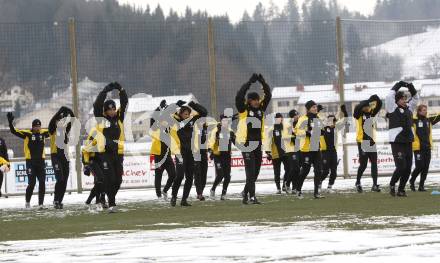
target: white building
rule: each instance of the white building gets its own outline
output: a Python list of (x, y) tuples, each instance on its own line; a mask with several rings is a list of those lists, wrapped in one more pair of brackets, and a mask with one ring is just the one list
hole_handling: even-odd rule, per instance
[[(314, 100), (315, 102), (324, 106), (325, 112), (332, 113), (337, 113), (340, 105), (340, 98), (339, 93), (335, 85), (314, 85), (312, 86), (279, 87), (273, 88), (272, 107), (272, 111), (281, 113), (285, 115), (292, 109), (296, 109), (301, 113), (305, 112), (304, 104), (309, 100)], [(360, 101), (368, 99), (372, 95), (377, 94), (383, 101), (395, 82), (362, 82), (360, 83), (349, 83), (344, 85), (345, 101), (348, 112), (352, 112), (354, 108)], [(412, 82), (420, 93), (421, 98), (420, 103), (429, 105), (429, 113), (440, 113), (440, 79), (429, 79), (425, 80), (416, 80)]]
[(8, 90), (2, 91), (0, 93), (0, 112), (2, 113), (11, 112), (15, 111), (17, 106), (16, 104), (19, 103), (20, 108), (27, 108), (31, 106), (33, 102), (34, 99), (33, 94), (19, 86), (15, 85)]

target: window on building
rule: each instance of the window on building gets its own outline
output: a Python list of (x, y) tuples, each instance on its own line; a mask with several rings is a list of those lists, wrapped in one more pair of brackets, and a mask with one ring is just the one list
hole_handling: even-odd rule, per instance
[(278, 107), (289, 107), (290, 106), (290, 102), (288, 101), (278, 101)]

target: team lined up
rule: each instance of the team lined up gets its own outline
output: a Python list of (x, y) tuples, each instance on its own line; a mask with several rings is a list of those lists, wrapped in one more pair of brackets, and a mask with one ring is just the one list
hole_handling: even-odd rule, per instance
[[(340, 108), (342, 115), (338, 118), (332, 114), (322, 118), (323, 107), (310, 100), (305, 104), (306, 114), (302, 116), (294, 109), (290, 110), (288, 120), (277, 112), (273, 123), (266, 119), (266, 113), (271, 97), (271, 90), (262, 75), (253, 74), (237, 93), (235, 100), (237, 113), (221, 114), (219, 122), (207, 119), (208, 111), (200, 103), (179, 101), (170, 105), (163, 101), (152, 115), (149, 132), (152, 139), (150, 154), (154, 156), (155, 168), (155, 186), (157, 197), (167, 199), (171, 188), (171, 205), (175, 207), (180, 186), (185, 177), (181, 206), (190, 206), (188, 198), (194, 180), (198, 201), (206, 200), (203, 194), (206, 183), (209, 158), (214, 161), (216, 176), (209, 195), (214, 199), (217, 186), (224, 181), (220, 200), (225, 200), (231, 176), (231, 149), (233, 143), (242, 153), (245, 166), (246, 181), (242, 194), (242, 204), (260, 204), (256, 196), (256, 183), (262, 163), (263, 152), (272, 160), (277, 193), (284, 191), (303, 199), (302, 186), (312, 166), (314, 171), (314, 198), (321, 198), (321, 184), (329, 177), (328, 190), (332, 191), (337, 175), (338, 158), (336, 149), (338, 131), (346, 127), (349, 114), (343, 104)], [(127, 92), (115, 81), (106, 86), (99, 94), (93, 106), (96, 123), (90, 131), (83, 145), (82, 156), (85, 175), (94, 175), (94, 186), (85, 204), (90, 204), (95, 199), (99, 209), (108, 207), (110, 212), (116, 211), (116, 196), (122, 182), (124, 151), (124, 119), (128, 103)], [(414, 153), (416, 166), (410, 180), (410, 188), (415, 192), (415, 180), (420, 173), (419, 191), (424, 191), (424, 184), (429, 168), (432, 144), (432, 126), (440, 120), (440, 115), (428, 118), (426, 105), (418, 105), (418, 93), (412, 84), (400, 81), (391, 90), (385, 101), (386, 116), (389, 120), (390, 142), (396, 167), (390, 182), (390, 195), (406, 196), (405, 187), (411, 173), (412, 157)], [(46, 138), (50, 139), (51, 158), (57, 182), (55, 186), (54, 207), (61, 210), (69, 172), (69, 156), (66, 148), (74, 115), (68, 107), (61, 107), (51, 120), (48, 129), (42, 129), (39, 119), (33, 120), (31, 130), (16, 129), (13, 124), (14, 116), (9, 112), (7, 116), (11, 132), (23, 140), (28, 184), (26, 191), (26, 207), (30, 207), (30, 201), (37, 179), (39, 183), (39, 208), (44, 210), (45, 179), (44, 142)], [(355, 121), (360, 164), (355, 187), (358, 192), (363, 192), (361, 178), (370, 160), (373, 182), (372, 192), (381, 192), (377, 180), (377, 155), (374, 118), (382, 108), (382, 100), (376, 95), (372, 95), (368, 100), (362, 101), (355, 107), (353, 114)], [(4, 173), (10, 170), (5, 141), (0, 140), (0, 184)], [(114, 100), (106, 99), (108, 92), (118, 90), (121, 104), (118, 109)], [(258, 82), (261, 86), (263, 95), (249, 91), (252, 85)], [(165, 170), (169, 178), (162, 189), (162, 175)], [(281, 164), (284, 168), (284, 178), (281, 186)], [(401, 87), (407, 88), (410, 94), (407, 98)], [(399, 182), (397, 193), (394, 186)]]

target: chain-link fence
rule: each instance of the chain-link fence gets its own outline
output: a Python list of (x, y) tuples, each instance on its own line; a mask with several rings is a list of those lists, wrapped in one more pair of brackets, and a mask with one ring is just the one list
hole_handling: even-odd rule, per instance
[[(10, 134), (5, 116), (7, 112), (14, 112), (17, 127), (28, 129), (33, 118), (41, 118), (43, 126), (47, 126), (50, 118), (63, 105), (77, 109), (82, 125), (91, 117), (92, 104), (98, 93), (108, 82), (117, 81), (123, 85), (131, 97), (129, 110), (132, 114), (132, 142), (147, 136), (148, 113), (154, 110), (162, 98), (172, 102), (178, 99), (197, 99), (215, 117), (228, 107), (234, 108), (235, 94), (242, 84), (255, 72), (263, 74), (273, 89), (273, 98), (269, 112), (279, 112), (285, 115), (294, 108), (301, 112), (306, 101), (312, 99), (323, 105), (327, 113), (336, 113), (340, 104), (345, 103), (350, 111), (361, 100), (377, 93), (382, 98), (393, 82), (402, 79), (414, 81), (422, 96), (422, 102), (428, 104), (434, 110), (440, 110), (440, 76), (440, 21), (385, 21), (355, 20), (289, 21), (276, 21), (266, 22), (244, 21), (232, 24), (227, 19), (215, 18), (211, 20), (188, 21), (181, 19), (144, 23), (68, 21), (64, 22), (19, 24), (9, 23), (0, 23), (0, 104), (2, 136), (9, 144), (15, 157), (23, 157), (22, 143)], [(111, 94), (114, 99), (118, 94)]]

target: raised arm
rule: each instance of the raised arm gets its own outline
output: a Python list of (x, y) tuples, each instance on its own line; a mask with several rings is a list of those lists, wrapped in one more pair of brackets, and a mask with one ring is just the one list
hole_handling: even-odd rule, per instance
[(380, 98), (375, 94), (376, 95), (372, 95), (369, 99), (369, 102), (375, 102), (375, 105), (373, 109), (372, 110), (371, 114), (373, 117), (377, 115), (380, 111), (382, 107), (382, 102)]
[(62, 119), (66, 114), (67, 116), (68, 108), (63, 106), (54, 114), (54, 115), (51, 119), (49, 123), (48, 129), (50, 134), (53, 134), (56, 130), (57, 126), (57, 122)]
[(239, 113), (240, 112), (241, 113), (245, 111), (246, 109), (246, 99), (245, 97), (247, 92), (252, 84), (253, 83), (255, 83), (258, 79), (258, 75), (254, 73), (251, 77), (247, 82), (243, 84), (239, 91), (237, 92), (235, 100), (236, 107)]
[(26, 131), (16, 129), (13, 124), (14, 117), (12, 113), (10, 111), (7, 115), (9, 126), (11, 133), (15, 135), (20, 138), (25, 139), (26, 137)]
[(264, 92), (263, 98), (261, 102), (261, 106), (263, 111), (266, 111), (268, 105), (272, 97), (270, 86), (268, 85), (262, 75), (260, 74), (258, 77), (258, 81), (262, 84), (263, 94)]
[(355, 107), (353, 112), (353, 116), (356, 120), (357, 119), (362, 116), (363, 112), (362, 114), (362, 108), (363, 108), (369, 105), (369, 101), (368, 100), (364, 100), (362, 101), (358, 104)]
[(438, 114), (434, 116), (428, 118), (429, 122), (433, 125), (437, 124), (440, 120), (440, 114)]
[(395, 101), (395, 96), (401, 87), (403, 87), (407, 85), (407, 83), (403, 81), (399, 81), (394, 85), (388, 94), (385, 100), (385, 108), (387, 113), (392, 113), (397, 107), (397, 105)]
[(189, 106), (197, 112), (200, 117), (205, 117), (209, 114), (208, 113), (207, 109), (200, 104), (193, 101), (192, 101), (188, 103)]
[(125, 117), (126, 109), (127, 111), (128, 101), (128, 96), (125, 89), (123, 89), (121, 85), (117, 82), (113, 82), (114, 86), (119, 92), (120, 103), (120, 107), (118, 111), (118, 114), (121, 121), (123, 121)]
[(419, 93), (418, 95), (417, 91), (412, 83), (408, 83), (410, 84), (407, 84), (408, 89), (411, 94), (411, 98), (408, 106), (410, 111), (413, 112), (416, 110), (418, 102), (419, 102)]
[(111, 91), (115, 88), (114, 85), (114, 83), (111, 83), (104, 87), (104, 88), (98, 95), (93, 105), (94, 115), (96, 117), (103, 117), (103, 109), (105, 100), (107, 96), (107, 93)]

